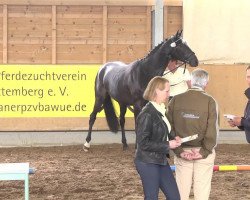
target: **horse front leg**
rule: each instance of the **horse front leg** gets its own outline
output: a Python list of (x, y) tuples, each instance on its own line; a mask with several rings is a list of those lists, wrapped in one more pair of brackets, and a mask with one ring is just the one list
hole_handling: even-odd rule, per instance
[(134, 105), (134, 119), (136, 123), (136, 119), (142, 109), (145, 105), (146, 105), (147, 101), (143, 99), (142, 100), (138, 100)]
[(128, 146), (125, 134), (125, 127), (124, 129), (125, 125), (125, 115), (127, 110), (127, 106), (125, 105), (121, 105), (120, 103), (120, 123), (122, 135), (122, 138), (123, 150), (127, 150), (128, 148)]
[[(135, 129), (135, 135), (136, 133), (136, 121), (138, 114), (139, 116), (140, 110), (141, 110), (139, 106), (134, 105), (134, 115)], [(135, 149), (137, 149), (137, 141), (135, 141)]]

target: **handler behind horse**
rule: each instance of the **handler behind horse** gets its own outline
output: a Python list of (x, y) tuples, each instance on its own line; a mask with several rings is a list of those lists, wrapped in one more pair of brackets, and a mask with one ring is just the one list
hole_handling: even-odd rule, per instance
[(171, 59), (168, 64), (166, 69), (163, 75), (163, 77), (169, 80), (170, 86), (170, 94), (169, 101), (171, 100), (173, 96), (177, 95), (186, 91), (191, 87), (191, 77), (189, 71), (185, 66), (185, 68), (177, 66), (177, 60), (173, 59)]
[(168, 200), (180, 200), (180, 197), (176, 182), (170, 167), (168, 163), (167, 158), (170, 149), (173, 149), (181, 145), (179, 136), (175, 138), (170, 135), (171, 126), (165, 115), (166, 111), (164, 103), (166, 102), (169, 96), (169, 90), (170, 86), (168, 80), (162, 77), (156, 76), (148, 84), (143, 96), (145, 100), (149, 101), (140, 113), (136, 121), (136, 138), (137, 146), (135, 160), (136, 168), (141, 178), (145, 197), (145, 200), (158, 200), (159, 189), (161, 189)]

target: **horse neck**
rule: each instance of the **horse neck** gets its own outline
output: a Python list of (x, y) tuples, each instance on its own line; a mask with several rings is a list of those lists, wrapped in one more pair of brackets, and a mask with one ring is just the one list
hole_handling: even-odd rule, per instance
[[(141, 61), (141, 65), (140, 65), (142, 69), (140, 70), (144, 71), (144, 75), (147, 80), (151, 80), (153, 77), (158, 76), (162, 76), (166, 68), (166, 66), (169, 61), (170, 57), (165, 54), (167, 53), (162, 51), (164, 51), (164, 46), (167, 47), (164, 45), (169, 45), (167, 44), (163, 44), (158, 50), (151, 54), (151, 53), (145, 58), (142, 60)], [(169, 55), (170, 53), (170, 47), (169, 49)]]

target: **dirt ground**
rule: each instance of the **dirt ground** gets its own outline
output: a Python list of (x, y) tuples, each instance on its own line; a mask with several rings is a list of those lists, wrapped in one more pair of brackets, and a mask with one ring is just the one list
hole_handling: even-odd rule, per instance
[[(0, 157), (1, 163), (8, 162), (29, 162), (31, 167), (36, 169), (36, 173), (30, 176), (30, 200), (48, 200), (52, 199), (69, 200), (96, 200), (100, 199), (111, 200), (143, 200), (143, 193), (141, 183), (133, 164), (134, 150), (134, 145), (130, 145), (129, 150), (124, 152), (119, 144), (111, 145), (100, 145), (92, 146), (91, 152), (85, 153), (80, 146), (53, 147), (41, 148), (2, 148), (0, 151)], [(245, 200), (250, 199), (250, 171), (232, 171), (228, 172), (215, 172), (212, 181), (212, 188), (210, 200)], [(217, 153), (216, 164), (233, 164), (237, 165), (246, 164), (250, 165), (250, 145), (246, 144), (236, 145), (229, 145), (221, 144), (217, 146)], [(23, 199), (24, 185), (23, 181), (0, 181), (0, 200), (14, 200)], [(164, 199), (161, 193), (159, 199)], [(173, 158), (169, 161), (172, 163)]]

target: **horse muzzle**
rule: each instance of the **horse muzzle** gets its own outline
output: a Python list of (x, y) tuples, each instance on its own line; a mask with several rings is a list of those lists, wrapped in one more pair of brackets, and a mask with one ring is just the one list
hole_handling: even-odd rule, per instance
[(199, 62), (195, 54), (190, 55), (188, 58), (187, 58), (185, 62), (189, 64), (189, 65), (193, 67), (197, 67), (199, 63)]

